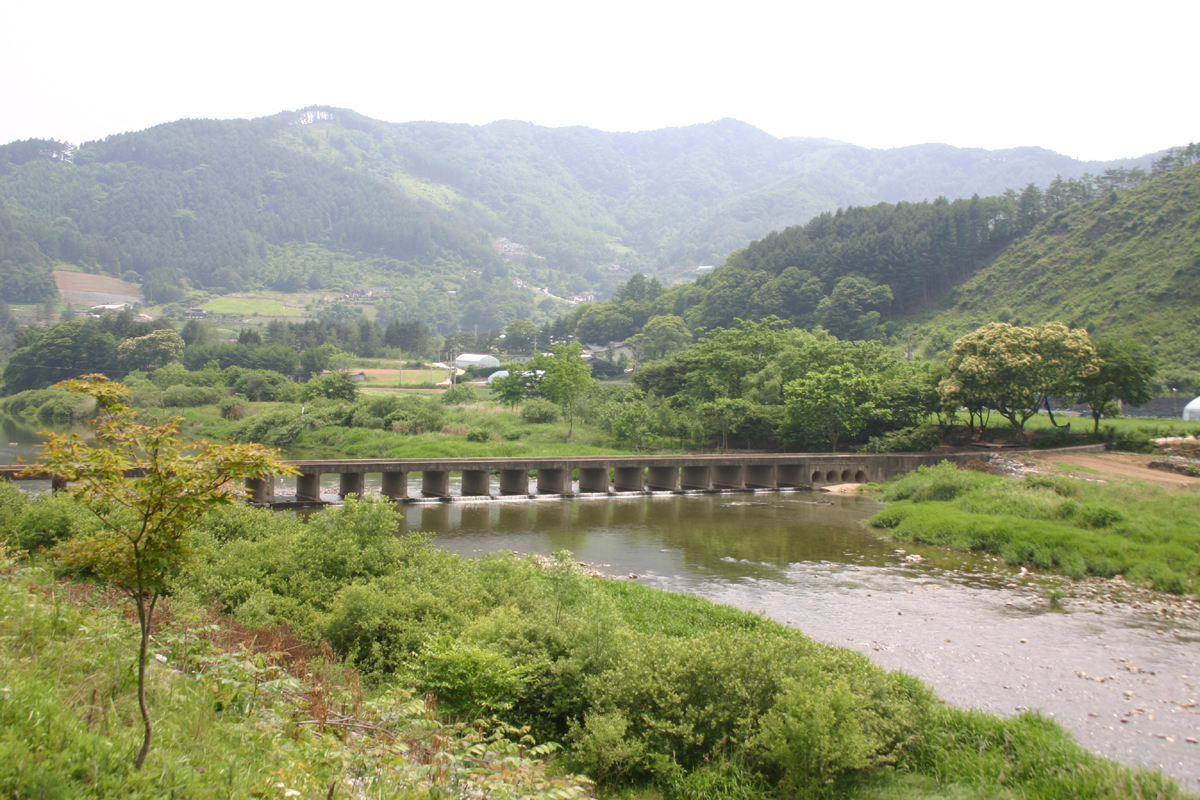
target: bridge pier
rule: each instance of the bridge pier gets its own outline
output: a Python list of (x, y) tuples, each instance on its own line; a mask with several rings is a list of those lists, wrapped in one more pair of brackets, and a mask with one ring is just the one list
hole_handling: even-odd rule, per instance
[(422, 473), (422, 486), (421, 493), (426, 497), (438, 497), (440, 498), (449, 496), (449, 471), (437, 471), (427, 470)]
[(382, 475), (382, 483), (381, 494), (390, 499), (398, 502), (407, 499), (408, 495), (408, 475), (404, 472), (384, 472)]
[(487, 470), (464, 470), (461, 472), (462, 478), (462, 483), (461, 494), (464, 496), (491, 496), (490, 488), (489, 473)]
[(321, 474), (303, 473), (297, 476), (296, 483), (296, 502), (320, 502)]
[(339, 496), (344, 500), (349, 494), (355, 494), (361, 499), (365, 491), (365, 473), (350, 473), (348, 472), (339, 474)]
[(529, 476), (528, 469), (501, 469), (500, 474), (500, 491), (502, 495), (529, 495)]
[(648, 489), (663, 491), (677, 491), (679, 487), (679, 471), (677, 467), (650, 466), (647, 471), (646, 485)]
[(710, 490), (712, 486), (712, 472), (711, 467), (699, 466), (683, 466), (680, 470), (680, 488), (695, 490)]
[(579, 492), (609, 493), (609, 468), (596, 468), (580, 467), (579, 472)]
[(746, 488), (760, 488), (773, 489), (777, 488), (775, 469), (775, 465), (747, 465), (744, 469), (744, 484)]
[(274, 497), (274, 476), (270, 476), (261, 479), (255, 478), (245, 478), (244, 483), (245, 487), (249, 495), (249, 501), (251, 505), (260, 506), (266, 506), (272, 504)]
[(713, 466), (712, 484), (713, 488), (732, 489), (744, 489), (743, 467), (738, 465)]
[(571, 482), (571, 470), (563, 468), (538, 468), (536, 488), (539, 493), (560, 494), (573, 494)]
[(800, 488), (809, 487), (811, 483), (807, 468), (803, 465), (787, 465), (781, 464), (776, 466), (776, 483), (778, 487)]
[(618, 492), (625, 491), (635, 491), (639, 492), (645, 490), (645, 471), (643, 467), (614, 467), (613, 472), (613, 490)]

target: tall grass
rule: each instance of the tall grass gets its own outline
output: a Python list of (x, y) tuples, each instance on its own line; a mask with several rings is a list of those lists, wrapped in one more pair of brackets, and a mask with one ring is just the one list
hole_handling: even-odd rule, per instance
[(884, 485), (884, 499), (893, 504), (873, 517), (870, 522), (897, 540), (993, 554), (1012, 564), (1060, 571), (1072, 577), (1122, 575), (1133, 583), (1172, 593), (1195, 593), (1200, 590), (1200, 496), (1141, 483), (1123, 481), (1102, 483), (1039, 475), (1014, 478), (958, 469), (945, 461), (896, 479)]

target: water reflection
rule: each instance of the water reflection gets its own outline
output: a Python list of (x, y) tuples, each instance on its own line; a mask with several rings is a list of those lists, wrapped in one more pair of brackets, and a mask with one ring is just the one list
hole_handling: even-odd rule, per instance
[(467, 503), (412, 504), (402, 508), (406, 529), (432, 532), (437, 546), (466, 555), (500, 551), (550, 553), (558, 549), (570, 549), (581, 561), (606, 566), (618, 574), (656, 575), (668, 573), (678, 580), (707, 581), (717, 577), (729, 580), (775, 575), (793, 563), (830, 561), (878, 564), (895, 559), (894, 548), (863, 529), (862, 521), (881, 507), (871, 498), (832, 496), (799, 492), (783, 494), (671, 495)]

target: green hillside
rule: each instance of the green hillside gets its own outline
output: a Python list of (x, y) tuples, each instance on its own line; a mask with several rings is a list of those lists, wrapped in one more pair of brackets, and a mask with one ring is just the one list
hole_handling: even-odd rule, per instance
[(1164, 365), (1162, 377), (1168, 386), (1200, 388), (1200, 351), (1194, 338), (1200, 327), (1200, 163), (1162, 175), (1139, 187), (1055, 213), (940, 301), (901, 320), (920, 324), (933, 351), (962, 333), (994, 319), (1026, 324), (1057, 320), (1101, 334), (1132, 338), (1149, 345)]
[[(62, 264), (141, 281), (149, 299), (186, 301), (190, 290), (223, 293), (260, 289), (339, 292), (358, 285), (389, 288), (405, 314), (442, 330), (498, 327), (513, 318), (547, 318), (566, 309), (562, 302), (528, 287), (544, 287), (560, 298), (587, 291), (608, 294), (633, 271), (659, 274), (666, 285), (697, 264), (716, 263), (751, 240), (841, 206), (997, 193), (1007, 187), (1149, 163), (1149, 159), (1090, 164), (1033, 147), (993, 152), (929, 144), (880, 152), (821, 139), (778, 139), (737, 120), (637, 133), (610, 133), (584, 128), (551, 129), (511, 120), (476, 126), (429, 122), (385, 123), (342, 109), (314, 108), (251, 120), (182, 120), (75, 146), (37, 139), (0, 146), (0, 268), (7, 302), (34, 303), (54, 296), (48, 270)], [(500, 236), (524, 246), (506, 255), (491, 244)]]

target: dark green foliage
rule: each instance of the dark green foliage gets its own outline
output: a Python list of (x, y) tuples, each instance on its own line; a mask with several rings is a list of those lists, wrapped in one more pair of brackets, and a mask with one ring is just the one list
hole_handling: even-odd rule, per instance
[(14, 352), (5, 367), (3, 374), (5, 393), (10, 394), (30, 389), (45, 388), (57, 382), (89, 373), (114, 374), (117, 368), (117, 353), (116, 340), (101, 321), (80, 319), (55, 325), (47, 330), (31, 332), (32, 341)]

